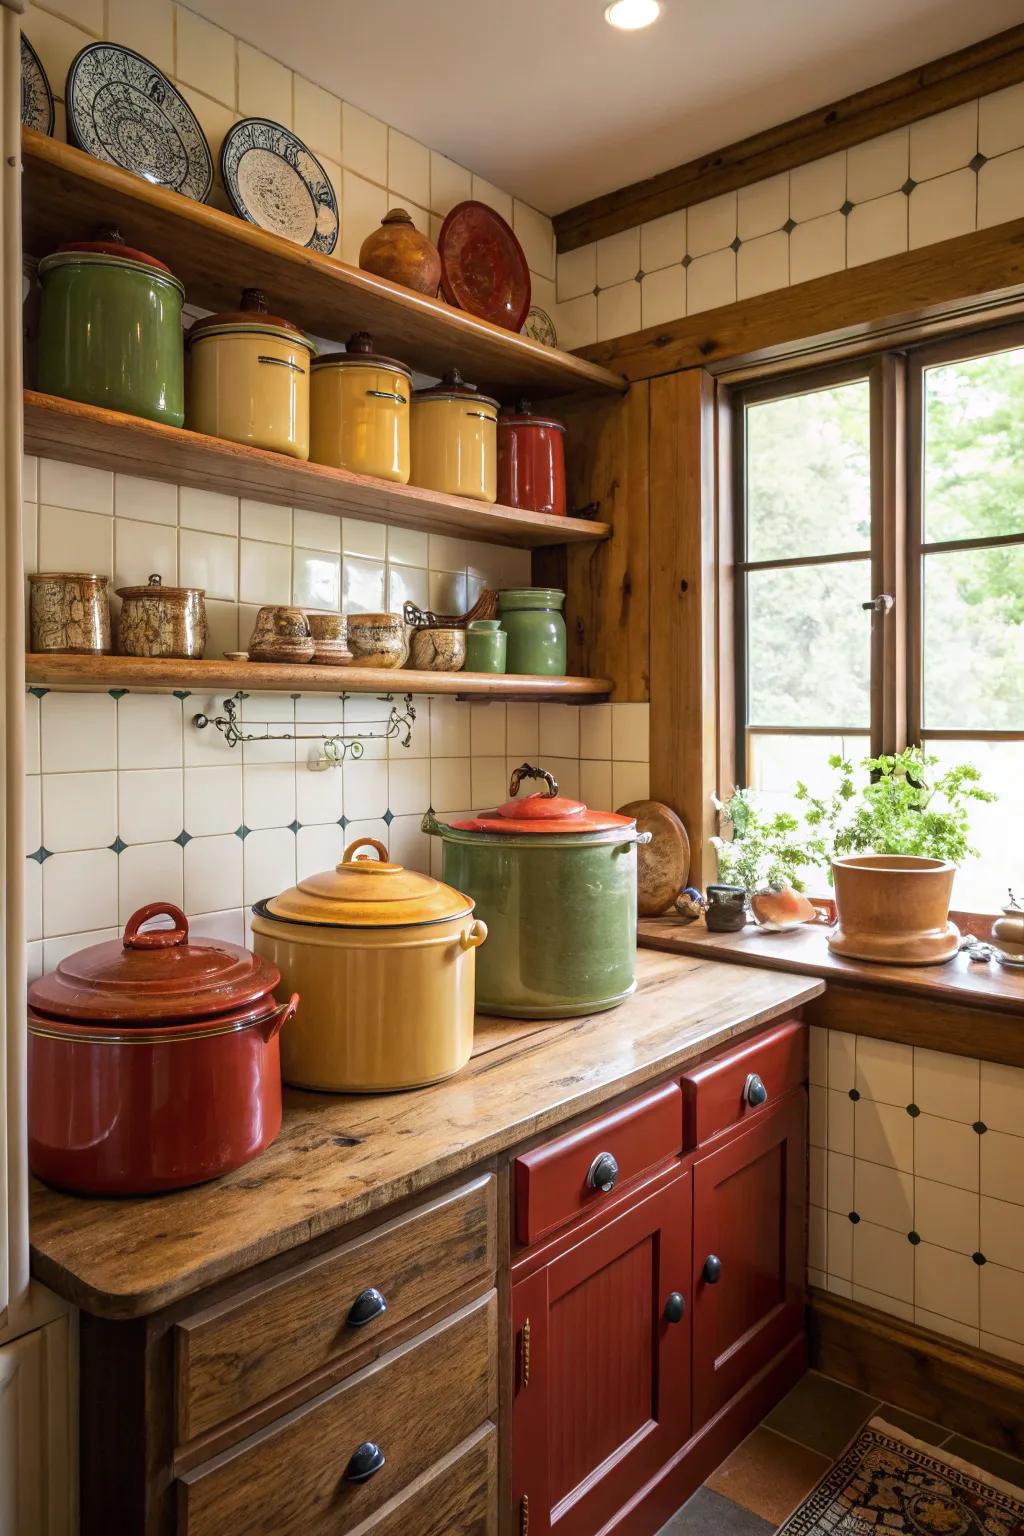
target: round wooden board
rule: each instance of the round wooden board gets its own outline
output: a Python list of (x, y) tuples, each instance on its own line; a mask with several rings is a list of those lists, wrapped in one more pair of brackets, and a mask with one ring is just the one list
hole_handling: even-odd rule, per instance
[(688, 883), (690, 863), (690, 848), (688, 835), (680, 818), (667, 805), (651, 800), (636, 800), (620, 807), (619, 814), (634, 817), (641, 832), (649, 831), (652, 835), (651, 843), (638, 846), (638, 916), (659, 916), (671, 908), (679, 891)]

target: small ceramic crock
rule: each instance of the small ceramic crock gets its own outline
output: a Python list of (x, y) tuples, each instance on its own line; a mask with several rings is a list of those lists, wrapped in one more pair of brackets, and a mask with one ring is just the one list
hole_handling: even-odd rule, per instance
[(353, 659), (347, 643), (347, 619), (340, 613), (317, 611), (308, 611), (306, 616), (314, 646), (313, 663), (325, 665), (349, 665)]
[(387, 669), (399, 668), (405, 665), (409, 655), (410, 631), (402, 616), (390, 613), (348, 614), (348, 645), (357, 666)]
[(564, 675), (567, 664), (567, 634), (562, 610), (566, 594), (559, 589), (536, 588), (518, 588), (499, 591), (499, 603), (502, 627), (507, 633), (507, 672), (515, 674), (538, 675)]
[(164, 587), (160, 575), (155, 573), (149, 576), (147, 585), (119, 588), (116, 594), (123, 600), (118, 626), (118, 648), (121, 655), (157, 658), (201, 659), (204, 653), (208, 630), (204, 590), (190, 587)]
[(42, 572), (29, 575), (30, 641), (33, 652), (92, 654), (109, 654), (111, 647), (110, 613), (107, 591), (108, 577), (92, 573), (62, 573)]
[(411, 638), (409, 664), (413, 669), (426, 671), (455, 672), (462, 670), (466, 663), (467, 647), (466, 631), (462, 628), (420, 627), (413, 630)]
[(253, 631), (248, 644), (248, 656), (251, 661), (273, 663), (308, 663), (313, 659), (315, 644), (311, 634), (308, 616), (302, 608), (286, 605), (265, 605), (258, 610)]
[(467, 642), (466, 669), (471, 672), (504, 673), (506, 669), (507, 634), (501, 627), (500, 619), (477, 619), (468, 621), (466, 634)]

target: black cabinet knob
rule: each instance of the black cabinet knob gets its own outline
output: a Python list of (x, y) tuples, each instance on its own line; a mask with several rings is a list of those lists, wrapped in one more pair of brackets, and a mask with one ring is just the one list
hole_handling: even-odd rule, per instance
[(586, 1182), (589, 1187), (605, 1193), (609, 1192), (614, 1188), (619, 1172), (619, 1166), (614, 1155), (608, 1152), (602, 1152), (594, 1160), (588, 1172)]
[(685, 1313), (685, 1298), (677, 1291), (672, 1291), (667, 1299), (663, 1314), (665, 1321), (671, 1324), (675, 1324), (682, 1320)]
[(757, 1107), (764, 1104), (768, 1098), (768, 1091), (762, 1078), (756, 1072), (747, 1076), (743, 1091), (743, 1100), (752, 1107)]
[(722, 1270), (721, 1260), (715, 1255), (711, 1254), (705, 1260), (702, 1271), (703, 1280), (708, 1284), (715, 1284), (719, 1281)]
[(385, 1456), (379, 1446), (373, 1442), (363, 1442), (353, 1453), (344, 1471), (344, 1481), (351, 1483), (363, 1483), (376, 1474), (385, 1464)]
[(348, 1327), (359, 1328), (366, 1325), (382, 1315), (387, 1309), (386, 1299), (378, 1289), (372, 1287), (364, 1290), (357, 1296), (350, 1309), (346, 1320)]

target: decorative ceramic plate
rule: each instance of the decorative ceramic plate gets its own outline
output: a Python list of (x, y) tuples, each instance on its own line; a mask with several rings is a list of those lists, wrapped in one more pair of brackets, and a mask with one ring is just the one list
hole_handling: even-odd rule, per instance
[(456, 205), (445, 218), (437, 241), (442, 263), (442, 291), (448, 302), (491, 322), (517, 332), (521, 330), (530, 308), (531, 280), (526, 258), (512, 230), (503, 218), (487, 205), (471, 200)]
[(547, 312), (538, 306), (532, 305), (522, 328), (522, 334), (551, 348), (556, 348), (558, 344), (557, 335), (553, 321)]
[(99, 42), (84, 47), (69, 68), (65, 93), (69, 139), (81, 149), (160, 186), (168, 187), (203, 203), (213, 186), (213, 161), (205, 135), (191, 108), (161, 71), (138, 53), (114, 43)]
[(21, 123), (45, 135), (52, 135), (55, 122), (55, 112), (53, 96), (48, 80), (40, 60), (28, 38), (22, 32), (20, 53), (21, 75)]
[(288, 128), (263, 118), (247, 118), (233, 125), (224, 140), (220, 156), (224, 186), (237, 213), (247, 221), (322, 254), (332, 253), (338, 240), (340, 223), (336, 194), (321, 164), (305, 145)]

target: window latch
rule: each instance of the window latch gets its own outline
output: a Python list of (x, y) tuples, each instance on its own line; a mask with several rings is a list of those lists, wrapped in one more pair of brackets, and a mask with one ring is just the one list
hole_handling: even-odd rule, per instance
[(862, 609), (883, 614), (888, 613), (894, 606), (894, 600), (893, 596), (883, 593), (868, 601), (861, 603)]

